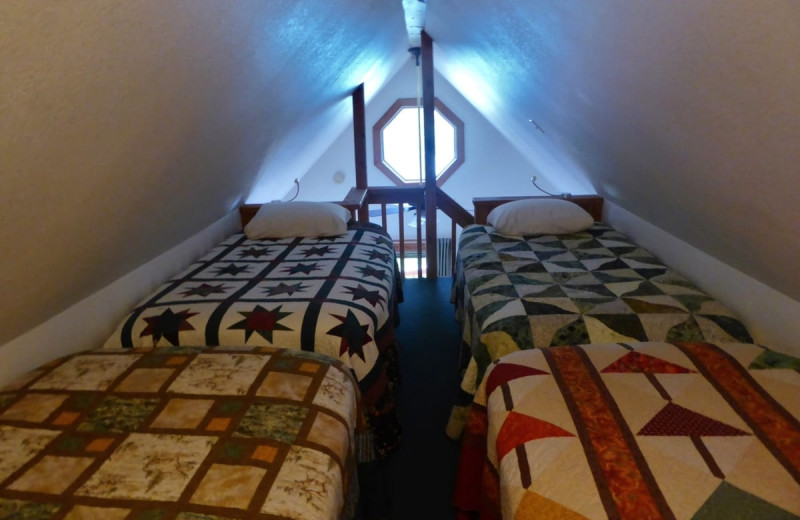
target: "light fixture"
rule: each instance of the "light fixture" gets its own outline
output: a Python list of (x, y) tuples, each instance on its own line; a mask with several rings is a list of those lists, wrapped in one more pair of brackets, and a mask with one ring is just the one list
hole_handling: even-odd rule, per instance
[(404, 11), (406, 28), (407, 30), (410, 50), (421, 47), (421, 33), (424, 28), (426, 16), (426, 2), (423, 0), (402, 0), (402, 4)]
[(531, 183), (538, 189), (549, 196), (554, 197), (559, 197), (565, 199), (569, 198), (572, 193), (564, 192), (559, 195), (554, 194), (547, 191), (540, 187), (536, 182), (537, 176), (531, 176)]
[(296, 191), (293, 197), (292, 197), (286, 202), (290, 202), (295, 200), (299, 194), (300, 190), (300, 186), (299, 181), (296, 177), (294, 180), (294, 184), (296, 185)]
[(294, 195), (289, 199), (285, 201), (281, 199), (275, 199), (271, 200), (271, 204), (272, 203), (291, 202), (295, 200), (299, 194), (300, 190), (300, 186), (299, 181), (296, 177), (293, 182), (296, 186), (296, 191)]
[(424, 168), (422, 155), (424, 146), (423, 137), (422, 106), (422, 81), (420, 64), (421, 46), (421, 34), (424, 29), (426, 17), (426, 9), (427, 5), (425, 0), (402, 0), (406, 28), (408, 36), (409, 46), (408, 51), (414, 56), (417, 69), (417, 97), (418, 139), (419, 175), (419, 181), (420, 185), (424, 185), (423, 168)]

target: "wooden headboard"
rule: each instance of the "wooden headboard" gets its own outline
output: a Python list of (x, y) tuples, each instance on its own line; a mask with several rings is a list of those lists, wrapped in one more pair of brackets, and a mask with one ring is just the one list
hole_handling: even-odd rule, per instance
[[(553, 198), (546, 196), (517, 196), (515, 197), (485, 197), (473, 198), (475, 222), (478, 224), (486, 224), (486, 220), (490, 211), (501, 204), (517, 200), (543, 198)], [(602, 220), (603, 197), (595, 195), (572, 195), (565, 199), (579, 205), (585, 210), (598, 222)]]
[[(359, 209), (363, 207), (366, 200), (367, 190), (363, 189), (352, 188), (343, 201), (335, 201), (336, 204), (339, 204), (350, 210), (352, 219), (356, 218), (355, 212)], [(239, 208), (241, 222), (242, 228), (253, 218), (263, 204), (242, 204)]]

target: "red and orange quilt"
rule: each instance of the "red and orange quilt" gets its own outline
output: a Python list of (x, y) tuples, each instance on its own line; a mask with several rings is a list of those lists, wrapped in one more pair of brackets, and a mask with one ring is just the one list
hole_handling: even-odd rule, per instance
[(39, 519), (120, 519), (203, 520), (267, 518), (274, 519), (340, 519), (353, 504), (356, 432), (365, 429), (357, 387), (347, 366), (326, 356), (275, 348), (219, 349), (167, 347), (156, 349), (97, 350), (58, 359), (0, 392), (0, 518)]
[(498, 359), (490, 367), (475, 396), (464, 436), (454, 503), (463, 518), (503, 519), (625, 519), (800, 518), (800, 360), (753, 344), (738, 343), (644, 342), (580, 346), (563, 346), (516, 352)]

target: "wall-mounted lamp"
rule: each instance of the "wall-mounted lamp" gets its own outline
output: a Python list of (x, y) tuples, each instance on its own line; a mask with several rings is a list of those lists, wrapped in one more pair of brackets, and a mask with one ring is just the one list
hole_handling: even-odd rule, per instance
[(528, 120), (535, 128), (537, 130), (543, 134), (545, 133), (543, 129), (532, 119), (528, 119)]
[(292, 197), (286, 202), (290, 202), (296, 199), (299, 194), (300, 190), (300, 186), (299, 181), (296, 177), (294, 180), (294, 184), (296, 185), (296, 191), (293, 197)]
[(545, 190), (539, 186), (536, 182), (537, 176), (531, 176), (531, 182), (536, 188), (549, 196), (554, 197), (559, 197), (565, 199), (569, 198), (572, 193), (564, 192), (559, 195), (551, 193)]
[(294, 201), (299, 194), (300, 190), (300, 186), (299, 181), (296, 177), (293, 182), (296, 186), (296, 191), (294, 195), (289, 199), (285, 201), (284, 201), (280, 199), (275, 199), (271, 200), (271, 203), (275, 203), (288, 202)]

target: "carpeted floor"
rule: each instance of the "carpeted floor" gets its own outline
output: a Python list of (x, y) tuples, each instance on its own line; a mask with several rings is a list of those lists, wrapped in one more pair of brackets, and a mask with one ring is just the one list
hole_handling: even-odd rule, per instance
[(455, 518), (450, 503), (458, 461), (459, 446), (444, 434), (451, 406), (455, 400), (459, 380), (458, 361), (459, 332), (454, 317), (454, 307), (449, 301), (452, 278), (439, 278), (436, 282), (425, 279), (408, 279), (404, 281), (404, 302), (400, 304), (400, 324), (396, 331), (399, 348), (399, 359), (401, 374), (398, 403), (403, 430), (403, 440), (396, 452), (387, 460), (371, 468), (362, 469), (360, 475), (362, 494), (362, 518), (369, 520), (376, 518), (427, 520), (445, 520)]

